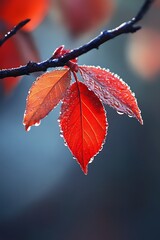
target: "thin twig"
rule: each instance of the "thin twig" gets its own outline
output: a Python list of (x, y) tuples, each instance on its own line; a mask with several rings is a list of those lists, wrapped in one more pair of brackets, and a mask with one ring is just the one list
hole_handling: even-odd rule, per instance
[(12, 30), (5, 34), (5, 36), (1, 39), (0, 40), (0, 47), (10, 38), (18, 32), (16, 31), (19, 31), (22, 27), (23, 29), (24, 25), (26, 25), (30, 20), (31, 19), (27, 19), (23, 21), (22, 21), (13, 28)]
[(145, 2), (136, 16), (136, 17), (129, 21), (122, 24), (116, 28), (111, 30), (106, 30), (89, 42), (82, 46), (73, 50), (69, 53), (68, 53), (61, 57), (56, 59), (48, 59), (42, 62), (38, 63), (34, 62), (30, 62), (26, 65), (16, 68), (9, 69), (5, 69), (0, 71), (0, 78), (10, 77), (14, 77), (24, 75), (29, 75), (30, 73), (42, 71), (46, 71), (48, 68), (53, 67), (58, 67), (63, 66), (70, 60), (78, 57), (85, 53), (86, 53), (93, 49), (98, 49), (99, 46), (108, 41), (120, 35), (128, 33), (133, 33), (137, 31), (142, 27), (138, 26), (134, 25), (141, 20), (144, 16), (150, 7), (154, 0), (145, 0)]

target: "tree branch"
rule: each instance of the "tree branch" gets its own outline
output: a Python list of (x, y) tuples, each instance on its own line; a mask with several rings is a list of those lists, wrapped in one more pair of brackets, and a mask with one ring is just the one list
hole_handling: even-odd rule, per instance
[(10, 38), (18, 32), (16, 31), (18, 31), (31, 20), (29, 19), (25, 19), (27, 20), (22, 21), (12, 29), (12, 30), (5, 34), (5, 36), (1, 39), (0, 40), (0, 47)]
[(144, 16), (150, 7), (154, 0), (145, 0), (145, 2), (136, 16), (136, 17), (129, 21), (122, 24), (114, 29), (110, 30), (106, 30), (102, 32), (96, 37), (92, 40), (84, 45), (80, 47), (75, 49), (61, 57), (56, 59), (48, 59), (42, 62), (38, 63), (34, 62), (30, 62), (26, 65), (16, 68), (9, 69), (5, 69), (0, 71), (0, 78), (21, 76), (22, 75), (29, 75), (30, 73), (42, 71), (46, 71), (48, 68), (53, 67), (58, 67), (66, 65), (66, 63), (70, 60), (78, 57), (85, 53), (86, 53), (93, 49), (98, 49), (99, 46), (108, 41), (120, 35), (128, 33), (133, 33), (137, 31), (142, 28), (139, 26), (135, 26), (135, 24), (141, 20)]

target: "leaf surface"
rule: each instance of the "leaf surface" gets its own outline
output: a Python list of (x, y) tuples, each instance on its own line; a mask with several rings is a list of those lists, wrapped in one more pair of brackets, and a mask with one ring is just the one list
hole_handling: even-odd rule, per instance
[(24, 116), (24, 120), (23, 124), (25, 125), (25, 129), (28, 130), (33, 125), (37, 125), (39, 124), (41, 119), (45, 117), (59, 102), (59, 101), (63, 99), (65, 91), (69, 87), (71, 79), (71, 74), (69, 69), (59, 69), (61, 70), (56, 70), (49, 72), (46, 73), (37, 78), (35, 82), (33, 84), (30, 90), (27, 98), (26, 109)]
[(120, 80), (119, 76), (112, 73), (108, 70), (100, 68), (101, 67), (87, 66), (79, 66), (79, 68), (81, 75), (84, 80), (85, 83), (88, 87), (90, 89), (101, 99), (103, 103), (107, 104), (115, 109), (116, 109), (116, 111), (120, 113), (124, 113), (131, 117), (135, 117), (142, 124), (144, 123), (143, 122), (140, 109), (138, 107), (137, 101), (134, 95), (131, 91), (129, 86), (121, 79)]
[(71, 85), (71, 86), (67, 91), (67, 93), (63, 101), (61, 108), (60, 121), (60, 125), (62, 132), (64, 138), (66, 142), (72, 153), (77, 160), (81, 167), (84, 173), (87, 174), (88, 169), (87, 168), (89, 162), (92, 161), (94, 156), (99, 152), (102, 147), (107, 131), (108, 125), (104, 108), (101, 102), (95, 94), (91, 91), (89, 91), (86, 85), (78, 81)]

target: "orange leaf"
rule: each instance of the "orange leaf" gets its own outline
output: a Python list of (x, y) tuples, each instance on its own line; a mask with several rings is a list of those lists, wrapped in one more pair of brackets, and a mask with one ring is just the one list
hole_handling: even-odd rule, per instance
[(96, 95), (106, 104), (107, 104), (117, 110), (120, 114), (125, 113), (129, 116), (137, 118), (138, 121), (142, 124), (143, 124), (143, 120), (142, 119), (140, 110), (138, 107), (136, 99), (134, 95), (131, 91), (128, 85), (121, 79), (116, 75), (112, 73), (108, 70), (100, 68), (101, 67), (87, 66), (80, 66), (79, 69), (82, 76), (85, 82), (89, 89), (93, 90)]
[(65, 140), (68, 146), (80, 165), (84, 173), (87, 174), (87, 167), (89, 162), (92, 161), (94, 156), (99, 152), (102, 147), (105, 138), (108, 125), (106, 118), (105, 111), (103, 106), (101, 102), (98, 98), (93, 92), (88, 90), (87, 86), (82, 83), (77, 81), (68, 89), (61, 108), (60, 123), (61, 130)]
[(45, 117), (59, 102), (64, 96), (64, 94), (66, 90), (70, 84), (71, 78), (71, 74), (69, 69), (59, 69), (61, 70), (56, 70), (49, 72), (46, 73), (42, 75), (38, 78), (36, 80), (33, 84), (30, 90), (27, 98), (26, 109), (24, 116), (24, 120), (23, 124), (25, 125), (25, 130), (29, 130), (32, 125), (37, 125), (39, 124), (41, 119)]

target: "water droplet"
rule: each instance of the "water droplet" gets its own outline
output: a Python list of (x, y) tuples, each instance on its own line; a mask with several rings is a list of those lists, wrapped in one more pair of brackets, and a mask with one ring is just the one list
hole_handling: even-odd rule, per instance
[(123, 115), (124, 113), (120, 111), (117, 111), (117, 112), (119, 115)]
[(31, 129), (31, 126), (29, 126), (26, 130), (28, 133)]
[(89, 164), (93, 162), (94, 158), (95, 157), (92, 157), (89, 162)]
[(34, 126), (39, 126), (41, 122), (42, 121), (37, 121), (39, 122), (36, 122)]

